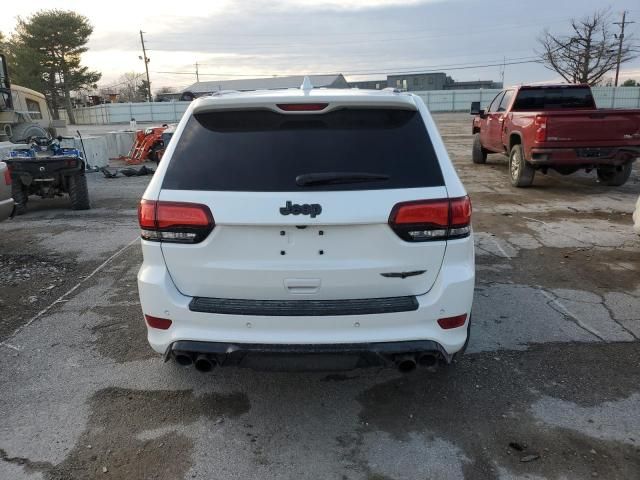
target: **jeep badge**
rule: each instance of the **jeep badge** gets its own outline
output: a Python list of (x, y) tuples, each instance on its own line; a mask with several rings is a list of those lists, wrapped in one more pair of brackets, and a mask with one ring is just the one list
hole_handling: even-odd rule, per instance
[(310, 215), (311, 218), (314, 218), (322, 212), (322, 208), (320, 204), (294, 204), (293, 205), (291, 201), (287, 201), (285, 207), (281, 207), (279, 210), (282, 215), (290, 215), (288, 214), (297, 215)]

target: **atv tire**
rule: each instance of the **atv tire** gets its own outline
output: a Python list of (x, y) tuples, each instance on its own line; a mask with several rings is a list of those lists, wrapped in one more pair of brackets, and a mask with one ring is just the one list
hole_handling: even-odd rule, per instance
[(68, 185), (69, 195), (71, 202), (71, 206), (73, 210), (87, 210), (91, 208), (90, 203), (88, 190), (86, 177), (83, 173), (79, 173), (68, 178)]
[(11, 185), (12, 191), (12, 196), (16, 204), (15, 211), (15, 215), (23, 215), (26, 211), (28, 199), (28, 191), (26, 187), (18, 180), (14, 180)]

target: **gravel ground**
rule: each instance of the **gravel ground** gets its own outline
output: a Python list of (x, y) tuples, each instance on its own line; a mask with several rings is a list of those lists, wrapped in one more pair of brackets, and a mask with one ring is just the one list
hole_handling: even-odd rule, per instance
[(404, 375), (392, 370), (367, 370), (342, 373), (265, 373), (223, 368), (206, 376), (165, 363), (147, 346), (134, 278), (141, 260), (134, 209), (149, 177), (106, 179), (99, 174), (89, 174), (93, 210), (73, 213), (64, 199), (30, 201), (28, 214), (0, 225), (0, 479), (318, 479), (365, 480), (438, 479), (640, 479), (640, 238), (632, 233), (631, 213), (640, 189), (637, 167), (629, 183), (620, 189), (598, 185), (594, 174), (538, 176), (532, 189), (510, 188), (505, 156), (493, 155), (485, 166), (470, 162), (470, 118), (459, 113), (435, 116), (449, 151), (473, 200), (478, 270), (472, 337), (468, 353), (450, 368)]

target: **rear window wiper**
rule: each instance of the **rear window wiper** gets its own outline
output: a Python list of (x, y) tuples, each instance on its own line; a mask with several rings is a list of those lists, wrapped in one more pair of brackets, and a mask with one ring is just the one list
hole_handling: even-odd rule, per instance
[(384, 181), (389, 180), (389, 176), (390, 175), (364, 172), (324, 172), (320, 173), (313, 173), (303, 174), (296, 177), (296, 185), (301, 186), (325, 185), (332, 184), (342, 184), (366, 182)]

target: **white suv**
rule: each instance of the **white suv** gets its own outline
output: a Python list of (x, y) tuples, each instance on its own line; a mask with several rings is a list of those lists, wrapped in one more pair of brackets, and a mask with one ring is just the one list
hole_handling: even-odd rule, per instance
[(346, 369), (374, 365), (395, 365), (403, 371), (449, 361), (466, 346), (475, 279), (470, 200), (453, 167), (432, 118), (419, 96), (401, 92), (304, 88), (246, 93), (227, 92), (194, 101), (183, 117), (140, 204), (139, 213), (144, 261), (138, 275), (140, 299), (152, 348), (183, 365), (193, 365), (203, 372), (219, 366), (235, 365), (266, 369)]

